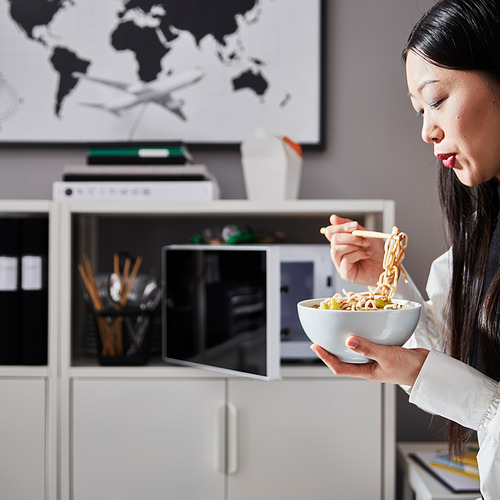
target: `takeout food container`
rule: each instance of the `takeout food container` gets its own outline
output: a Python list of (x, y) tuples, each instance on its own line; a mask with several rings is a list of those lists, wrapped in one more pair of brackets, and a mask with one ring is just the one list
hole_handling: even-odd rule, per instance
[(286, 137), (264, 137), (260, 138), (254, 138), (244, 141), (240, 146), (245, 185), (248, 199), (255, 200), (282, 200), (298, 198), (303, 161), (301, 147)]
[(410, 301), (393, 299), (394, 302), (405, 306), (403, 308), (395, 309), (360, 311), (330, 310), (315, 308), (324, 298), (302, 300), (297, 305), (299, 320), (308, 338), (339, 358), (342, 362), (357, 363), (367, 363), (371, 360), (349, 349), (345, 344), (347, 338), (352, 335), (359, 336), (377, 344), (402, 346), (409, 338), (416, 328), (420, 315), (421, 307), (419, 303)]

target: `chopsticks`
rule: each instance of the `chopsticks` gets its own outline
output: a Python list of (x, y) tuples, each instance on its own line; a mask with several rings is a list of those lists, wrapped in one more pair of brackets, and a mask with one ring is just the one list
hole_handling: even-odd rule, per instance
[[(384, 233), (375, 231), (363, 230), (353, 230), (351, 233), (352, 235), (367, 238), (373, 238), (386, 239), (391, 237), (392, 235), (389, 233)], [(325, 234), (326, 232), (326, 228), (324, 227), (320, 229), (320, 234)]]
[[(94, 273), (88, 256), (85, 253), (84, 259), (85, 268), (82, 264), (78, 264), (79, 271), (88, 293), (95, 311), (100, 312), (103, 310), (103, 305), (95, 279)], [(116, 352), (113, 340), (113, 333), (106, 320), (103, 316), (97, 316), (97, 323), (102, 345), (102, 355), (115, 355)]]
[(353, 230), (351, 234), (355, 235), (353, 236), (358, 236), (366, 238), (375, 238), (386, 239), (391, 237), (391, 233), (385, 233), (373, 231), (363, 230)]
[[(98, 314), (97, 319), (97, 323), (102, 345), (101, 355), (106, 356), (123, 355), (123, 340), (121, 320), (120, 316), (115, 317), (110, 325), (104, 316)], [(131, 262), (131, 258), (127, 256), (124, 266), (123, 276), (120, 276), (119, 255), (114, 253), (113, 268), (114, 272), (120, 280), (120, 300), (114, 305), (117, 312), (126, 306), (127, 299), (139, 270), (142, 260), (140, 256), (136, 259), (131, 272), (129, 273)], [(78, 263), (78, 268), (81, 276), (90, 298), (94, 310), (99, 313), (104, 309), (102, 301), (91, 264), (88, 256), (83, 254), (84, 265)]]
[(130, 292), (135, 279), (142, 261), (142, 257), (138, 256), (136, 260), (129, 277), (128, 272), (131, 263), (130, 258), (127, 258), (125, 262), (124, 271), (121, 284), (120, 297), (120, 306), (123, 307), (126, 305), (127, 299)]

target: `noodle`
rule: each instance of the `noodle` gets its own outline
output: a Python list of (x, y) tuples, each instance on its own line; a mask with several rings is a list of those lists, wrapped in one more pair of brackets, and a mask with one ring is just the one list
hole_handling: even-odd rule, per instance
[(361, 292), (359, 293), (342, 291), (344, 295), (337, 293), (331, 298), (323, 300), (319, 306), (323, 309), (358, 310), (397, 309), (402, 306), (391, 301), (395, 294), (397, 283), (401, 273), (406, 283), (407, 281), (406, 273), (402, 267), (402, 263), (408, 243), (408, 238), (406, 234), (399, 231), (398, 227), (393, 227), (391, 235), (385, 242), (385, 250), (383, 262), (383, 271), (378, 279), (377, 286), (373, 291)]

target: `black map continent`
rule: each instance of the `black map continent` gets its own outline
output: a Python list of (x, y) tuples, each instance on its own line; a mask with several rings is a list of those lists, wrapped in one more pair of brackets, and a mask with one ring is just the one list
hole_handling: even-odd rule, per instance
[(25, 31), (29, 38), (33, 38), (33, 31), (36, 26), (45, 26), (51, 23), (55, 14), (69, 1), (65, 0), (7, 0), (10, 4), (10, 15), (15, 22)]
[(250, 70), (247, 70), (232, 80), (233, 88), (234, 90), (249, 89), (253, 90), (257, 95), (262, 96), (266, 91), (268, 87), (268, 83), (261, 73), (256, 73)]
[(245, 14), (256, 6), (257, 0), (178, 0), (131, 0), (125, 3), (124, 10), (121, 15), (125, 16), (126, 12), (135, 9), (140, 9), (148, 14), (153, 7), (162, 6), (167, 14), (161, 17), (160, 28), (167, 38), (170, 31), (170, 26), (191, 33), (198, 44), (206, 35), (212, 35), (220, 44), (225, 45), (224, 37), (235, 33), (238, 28), (235, 16)]
[(60, 116), (62, 103), (65, 97), (73, 90), (79, 80), (73, 76), (73, 72), (86, 73), (87, 69), (91, 62), (79, 58), (75, 53), (64, 47), (56, 47), (50, 60), (50, 61), (55, 70), (59, 73), (59, 82), (55, 106), (55, 112), (56, 116)]
[[(234, 34), (239, 29), (236, 20), (236, 15), (242, 15), (252, 10), (257, 5), (257, 0), (218, 0), (209, 2), (202, 0), (131, 0), (125, 3), (123, 11), (119, 14), (121, 18), (126, 18), (127, 14), (137, 9), (148, 14), (159, 22), (159, 29), (169, 45), (178, 36), (174, 30), (187, 31), (192, 35), (198, 45), (205, 36), (212, 35), (219, 44), (226, 45), (225, 37)], [(130, 50), (134, 53), (139, 65), (139, 76), (142, 81), (151, 81), (155, 79), (161, 70), (161, 59), (170, 50), (170, 46), (161, 43), (154, 28), (141, 28), (128, 20), (120, 23), (112, 35), (111, 44), (118, 50)], [(152, 13), (153, 8), (163, 7), (165, 14)], [(253, 81), (246, 86), (253, 88), (252, 84), (256, 84), (257, 75)], [(262, 88), (261, 82), (257, 87)]]
[(139, 66), (138, 76), (142, 81), (147, 82), (155, 80), (161, 69), (161, 59), (168, 53), (170, 49), (161, 44), (155, 31), (153, 28), (141, 28), (129, 21), (119, 25), (113, 33), (111, 39), (112, 46), (118, 51), (129, 50), (134, 53)]

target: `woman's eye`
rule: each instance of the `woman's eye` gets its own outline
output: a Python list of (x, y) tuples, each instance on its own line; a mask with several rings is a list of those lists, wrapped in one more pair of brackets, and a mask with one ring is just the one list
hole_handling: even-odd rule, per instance
[(438, 100), (433, 102), (429, 104), (429, 107), (432, 109), (437, 109), (441, 105), (444, 100), (445, 99), (440, 99)]
[[(428, 104), (429, 109), (433, 110), (439, 108), (445, 99), (444, 98), (436, 101), (434, 101)], [(424, 115), (424, 110), (423, 108), (421, 109), (416, 110), (417, 116), (418, 117), (423, 117)]]

